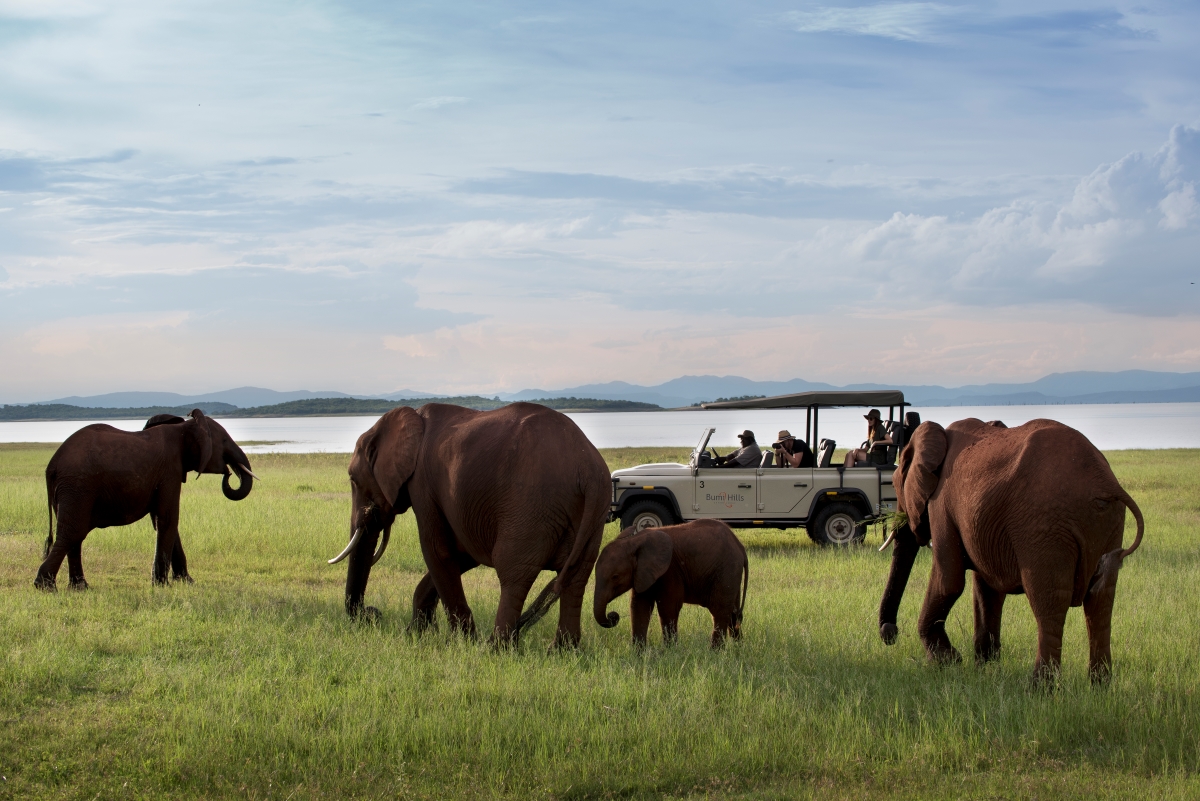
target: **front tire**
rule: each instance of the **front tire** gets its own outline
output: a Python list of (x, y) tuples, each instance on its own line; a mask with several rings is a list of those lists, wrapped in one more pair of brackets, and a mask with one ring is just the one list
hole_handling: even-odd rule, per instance
[(674, 517), (667, 507), (656, 500), (641, 500), (633, 502), (621, 515), (621, 529), (633, 528), (636, 534), (647, 528), (652, 527), (662, 527), (674, 524)]
[(866, 537), (866, 524), (862, 523), (863, 515), (853, 504), (841, 502), (835, 502), (822, 507), (808, 527), (808, 532), (811, 539), (818, 544), (839, 547), (861, 544)]

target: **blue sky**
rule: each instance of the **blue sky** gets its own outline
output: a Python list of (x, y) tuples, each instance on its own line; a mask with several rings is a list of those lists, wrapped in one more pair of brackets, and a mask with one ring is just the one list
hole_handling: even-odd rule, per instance
[(707, 4), (11, 2), (0, 2), (0, 403), (132, 389), (200, 392), (247, 384), (290, 390), (489, 392), (618, 380), (652, 384), (687, 373), (737, 374), (753, 378), (954, 384), (1029, 379), (1064, 369), (1200, 370), (1200, 85), (1200, 7), (1186, 3), (769, 3)]

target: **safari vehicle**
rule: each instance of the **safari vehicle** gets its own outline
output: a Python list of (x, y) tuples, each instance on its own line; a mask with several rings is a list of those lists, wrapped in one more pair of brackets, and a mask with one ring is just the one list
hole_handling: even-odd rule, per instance
[[(863, 541), (869, 523), (895, 509), (896, 497), (892, 482), (895, 460), (904, 443), (903, 417), (906, 404), (900, 390), (852, 392), (820, 391), (754, 399), (702, 404), (703, 409), (805, 409), (805, 443), (819, 442), (814, 450), (816, 467), (782, 468), (772, 465), (774, 453), (766, 447), (760, 465), (752, 468), (717, 468), (707, 446), (716, 429), (705, 428), (687, 464), (647, 464), (613, 472), (612, 518), (621, 520), (622, 529), (669, 525), (701, 518), (719, 519), (736, 528), (804, 528), (816, 543), (843, 546)], [(820, 409), (847, 406), (888, 408), (885, 426), (894, 441), (888, 452), (889, 465), (846, 468), (832, 463), (836, 441), (818, 438)]]

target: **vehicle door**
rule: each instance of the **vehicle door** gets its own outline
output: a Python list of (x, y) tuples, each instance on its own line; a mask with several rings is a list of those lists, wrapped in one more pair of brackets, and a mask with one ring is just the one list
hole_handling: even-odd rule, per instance
[(761, 470), (758, 480), (759, 506), (759, 515), (763, 517), (776, 518), (803, 518), (807, 516), (809, 505), (810, 495), (813, 489), (813, 468), (780, 468), (768, 467)]
[(698, 517), (735, 518), (739, 519), (756, 517), (758, 468), (701, 468), (696, 471), (696, 512)]

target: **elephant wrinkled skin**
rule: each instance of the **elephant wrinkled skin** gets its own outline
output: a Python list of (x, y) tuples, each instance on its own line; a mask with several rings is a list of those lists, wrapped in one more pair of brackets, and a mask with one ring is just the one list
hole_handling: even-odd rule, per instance
[(629, 527), (603, 549), (597, 561), (594, 600), (594, 616), (599, 625), (609, 629), (617, 624), (620, 615), (606, 610), (612, 600), (633, 589), (630, 603), (633, 644), (645, 646), (651, 613), (657, 605), (664, 641), (669, 643), (677, 637), (678, 618), (685, 603), (700, 605), (708, 609), (713, 617), (712, 648), (721, 647), (726, 635), (739, 640), (748, 582), (748, 561), (745, 549), (728, 525), (718, 520), (697, 520), (688, 523), (660, 528), (650, 527), (637, 532)]
[[(896, 615), (918, 548), (930, 545), (934, 562), (917, 629), (930, 659), (955, 662), (960, 658), (945, 633), (947, 615), (965, 587), (965, 570), (974, 570), (975, 657), (981, 664), (999, 655), (1002, 608), (1007, 595), (1025, 593), (1037, 622), (1038, 640), (1034, 681), (1052, 680), (1060, 665), (1064, 624), (1068, 608), (1083, 605), (1090, 642), (1089, 672), (1094, 682), (1106, 682), (1111, 672), (1111, 618), (1118, 573), (1124, 559), (1139, 547), (1145, 527), (1140, 509), (1117, 481), (1105, 457), (1081, 433), (1053, 420), (1035, 420), (1015, 428), (968, 418), (944, 428), (930, 421), (921, 425), (903, 451), (893, 478), (900, 509), (909, 520), (896, 531), (892, 567), (880, 609), (880, 635), (889, 645), (897, 637)], [(1121, 550), (1126, 507), (1137, 521), (1137, 535), (1129, 549)]]
[[(249, 494), (254, 478), (248, 458), (220, 424), (195, 409), (188, 420), (170, 414), (151, 417), (142, 431), (126, 432), (104, 424), (89, 425), (76, 432), (57, 449), (46, 469), (50, 529), (45, 548), (45, 557), (34, 584), (41, 589), (55, 590), (57, 573), (65, 556), (68, 560), (70, 587), (81, 590), (87, 587), (81, 564), (81, 543), (92, 529), (132, 524), (149, 514), (157, 532), (157, 544), (153, 567), (153, 581), (157, 584), (167, 583), (169, 567), (175, 578), (190, 582), (185, 554), (179, 539), (178, 522), (181, 489), (188, 472), (222, 474), (222, 492), (232, 500), (241, 500)], [(241, 481), (235, 490), (229, 482), (231, 470)], [(53, 529), (57, 516), (57, 536)]]
[[(502, 590), (492, 636), (494, 642), (512, 642), (561, 598), (556, 642), (564, 646), (578, 644), (583, 593), (598, 551), (610, 505), (611, 487), (607, 464), (571, 419), (544, 406), (518, 402), (488, 413), (433, 402), (415, 410), (404, 406), (390, 411), (358, 439), (349, 469), (352, 493), (351, 542), (335, 562), (349, 555), (345, 603), (350, 616), (377, 616), (379, 611), (362, 603), (372, 564), (382, 555), (395, 517), (411, 507), (416, 518), (422, 551), (428, 570), (413, 594), (413, 627), (418, 631), (431, 623), (439, 600), (444, 603), (451, 628), (473, 635), (476, 627), (462, 587), (461, 574), (481, 564), (495, 568)], [(522, 606), (541, 570), (556, 570), (558, 574), (522, 616)]]

